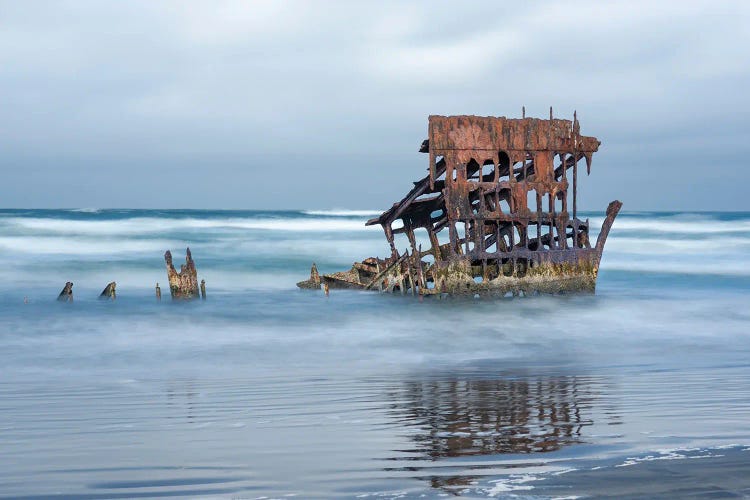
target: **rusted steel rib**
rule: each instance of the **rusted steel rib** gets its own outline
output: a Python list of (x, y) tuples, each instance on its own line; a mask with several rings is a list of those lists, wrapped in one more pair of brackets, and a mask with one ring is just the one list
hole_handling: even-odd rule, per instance
[[(408, 255), (409, 254), (405, 253), (393, 262), (389, 264), (383, 269), (370, 279), (372, 280), (363, 288), (367, 290), (371, 288), (374, 284), (381, 283), (384, 277), (388, 276), (389, 273), (393, 273), (394, 269), (407, 259)], [(400, 275), (400, 268), (398, 273)]]
[(614, 221), (622, 206), (622, 202), (615, 200), (608, 205), (606, 212), (606, 216), (597, 239), (596, 248), (598, 255), (597, 268), (600, 261), (609, 232)]

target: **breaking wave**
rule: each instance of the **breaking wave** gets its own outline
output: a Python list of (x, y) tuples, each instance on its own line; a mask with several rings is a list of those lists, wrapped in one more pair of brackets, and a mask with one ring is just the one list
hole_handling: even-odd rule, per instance
[[(160, 272), (163, 252), (167, 249), (179, 253), (189, 245), (199, 263), (210, 261), (209, 267), (217, 273), (226, 273), (227, 278), (218, 280), (222, 286), (232, 287), (229, 275), (243, 270), (243, 283), (270, 283), (265, 274), (278, 274), (284, 286), (293, 286), (295, 276), (301, 279), (307, 275), (311, 263), (316, 262), (324, 273), (348, 269), (354, 261), (371, 256), (388, 254), (389, 250), (380, 227), (365, 227), (366, 218), (376, 212), (360, 210), (342, 210), (291, 212), (227, 212), (124, 210), (103, 210), (96, 212), (73, 212), (69, 210), (38, 211), (28, 210), (22, 213), (10, 211), (0, 212), (0, 266), (6, 267), (5, 275), (21, 281), (28, 270), (17, 267), (40, 258), (54, 260), (58, 266), (79, 267), (80, 272), (94, 263), (107, 267), (112, 262), (127, 262), (133, 272), (155, 269)], [(750, 276), (750, 214), (655, 214), (623, 213), (616, 220), (609, 237), (602, 263), (602, 270), (632, 273), (666, 273), (692, 275)], [(591, 213), (592, 242), (602, 221), (601, 213)], [(397, 235), (397, 246), (401, 251), (409, 246), (403, 235)]]
[(320, 216), (343, 217), (370, 217), (380, 215), (383, 211), (373, 210), (353, 210), (333, 209), (331, 210), (308, 210), (301, 212), (307, 215)]
[(176, 243), (172, 241), (160, 239), (137, 240), (129, 239), (95, 240), (88, 238), (51, 237), (27, 236), (11, 236), (9, 237), (0, 237), (0, 252), (18, 253), (20, 255), (34, 254), (49, 255), (66, 255), (77, 256), (100, 255), (111, 255), (163, 251)]
[(98, 213), (102, 210), (98, 208), (76, 208), (74, 209), (69, 209), (70, 212), (77, 213)]
[(308, 218), (237, 218), (215, 219), (181, 218), (157, 218), (145, 217), (109, 220), (77, 220), (50, 218), (31, 218), (18, 217), (8, 218), (1, 222), (8, 229), (31, 231), (42, 233), (76, 234), (83, 235), (133, 235), (171, 231), (240, 230), (257, 230), (311, 232), (357, 231), (373, 230), (364, 226), (364, 222), (358, 220), (344, 219)]
[[(720, 218), (714, 215), (704, 214), (678, 214), (665, 216), (661, 215), (655, 215), (649, 216), (641, 215), (621, 214), (616, 220), (613, 230), (622, 231), (633, 231), (663, 233), (676, 233), (696, 235), (707, 234), (734, 233), (750, 233), (750, 218), (745, 217), (729, 219)], [(590, 219), (591, 227), (600, 227), (605, 218), (597, 216)]]
[(606, 241), (606, 250), (645, 255), (672, 255), (678, 253), (682, 255), (690, 254), (695, 255), (718, 254), (726, 254), (738, 251), (750, 251), (750, 238), (732, 237), (724, 237), (719, 239), (663, 238), (628, 236), (614, 236)]

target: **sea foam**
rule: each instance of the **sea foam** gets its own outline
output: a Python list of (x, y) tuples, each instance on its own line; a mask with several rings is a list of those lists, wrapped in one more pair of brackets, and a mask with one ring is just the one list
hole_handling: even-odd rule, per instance
[(383, 211), (375, 210), (355, 210), (333, 209), (331, 210), (307, 210), (303, 211), (304, 214), (318, 216), (347, 217), (370, 217), (380, 215)]
[(316, 218), (235, 218), (213, 219), (183, 218), (151, 218), (147, 217), (112, 220), (78, 220), (47, 218), (32, 218), (16, 217), (0, 220), (7, 229), (18, 231), (35, 231), (41, 233), (55, 233), (93, 235), (102, 235), (159, 233), (167, 231), (252, 230), (315, 232), (357, 231), (378, 230), (378, 228), (367, 228), (363, 221), (342, 219)]

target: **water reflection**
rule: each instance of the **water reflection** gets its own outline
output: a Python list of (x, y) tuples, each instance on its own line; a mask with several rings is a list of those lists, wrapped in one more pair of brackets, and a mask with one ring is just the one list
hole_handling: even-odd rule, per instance
[[(432, 487), (456, 494), (485, 474), (492, 474), (493, 470), (513, 468), (524, 464), (498, 464), (513, 454), (526, 454), (552, 452), (583, 441), (585, 428), (593, 424), (592, 405), (597, 397), (594, 381), (586, 377), (566, 376), (462, 378), (441, 378), (405, 381), (400, 388), (389, 395), (393, 402), (389, 414), (403, 428), (412, 447), (398, 451), (400, 456), (392, 458), (397, 461), (410, 460), (414, 466), (386, 468), (387, 471), (406, 470), (415, 473), (415, 477), (428, 481)], [(488, 460), (443, 464), (439, 467), (420, 466), (413, 462), (443, 460), (482, 455), (498, 455), (497, 460)]]
[[(171, 381), (166, 388), (167, 406), (172, 409), (176, 409), (184, 407), (184, 416), (189, 423), (193, 423), (195, 419), (197, 390), (193, 380), (179, 382)], [(178, 417), (169, 416), (170, 420)]]
[(592, 384), (585, 378), (569, 376), (552, 377), (480, 379), (447, 379), (407, 381), (399, 394), (392, 394), (394, 402), (390, 415), (407, 428), (414, 448), (406, 450), (417, 459), (435, 460), (446, 457), (500, 454), (523, 454), (553, 451), (581, 441), (584, 427), (592, 424), (589, 408), (595, 396)]

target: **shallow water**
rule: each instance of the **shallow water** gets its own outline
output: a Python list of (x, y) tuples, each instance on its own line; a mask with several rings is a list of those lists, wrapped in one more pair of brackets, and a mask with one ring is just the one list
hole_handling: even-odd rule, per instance
[[(0, 220), (0, 498), (45, 498), (226, 497), (230, 498), (435, 497), (443, 496), (555, 498), (612, 495), (629, 497), (750, 496), (750, 214), (624, 213), (618, 217), (607, 244), (596, 295), (492, 300), (434, 300), (335, 290), (330, 295), (294, 289), (294, 282), (306, 278), (313, 260), (323, 273), (348, 268), (354, 260), (388, 251), (380, 231), (362, 226), (366, 212), (59, 211), (2, 210)], [(159, 280), (166, 291), (162, 252), (170, 248), (179, 263), (188, 244), (208, 289), (208, 300), (189, 304), (154, 301), (153, 286)], [(74, 281), (75, 303), (65, 305), (54, 300), (66, 280)], [(119, 284), (117, 301), (98, 301), (97, 294), (113, 279)], [(589, 214), (595, 226), (603, 214)]]

